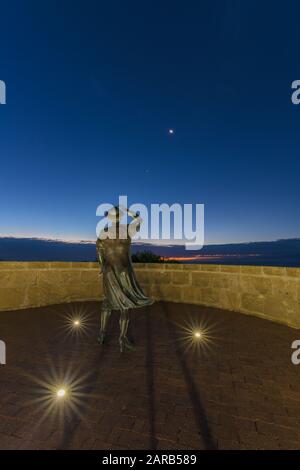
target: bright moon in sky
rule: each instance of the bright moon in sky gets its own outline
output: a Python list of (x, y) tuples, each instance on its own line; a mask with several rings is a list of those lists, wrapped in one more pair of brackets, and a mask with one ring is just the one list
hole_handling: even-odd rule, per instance
[(174, 134), (174, 129), (169, 129), (169, 134), (172, 135)]

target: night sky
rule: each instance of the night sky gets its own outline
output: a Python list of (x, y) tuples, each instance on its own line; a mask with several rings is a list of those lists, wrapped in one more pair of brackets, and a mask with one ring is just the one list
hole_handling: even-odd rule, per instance
[[(0, 56), (0, 77), (7, 85), (7, 105), (0, 105), (0, 234), (93, 240), (96, 236), (96, 207), (103, 202), (117, 203), (118, 194), (128, 194), (129, 203), (205, 203), (205, 243), (224, 243), (298, 237), (300, 226), (299, 210), (300, 192), (300, 107), (291, 103), (291, 82), (300, 78), (299, 46), (300, 42), (300, 3), (295, 1), (278, 2), (262, 0), (152, 1), (85, 1), (24, 0), (1, 3)], [(167, 132), (171, 127), (176, 131), (173, 136)]]

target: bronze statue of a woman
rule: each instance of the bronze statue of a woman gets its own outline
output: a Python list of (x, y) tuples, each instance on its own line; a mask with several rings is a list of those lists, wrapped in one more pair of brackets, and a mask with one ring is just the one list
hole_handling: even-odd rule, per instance
[(98, 340), (101, 345), (106, 341), (106, 334), (109, 318), (112, 310), (120, 310), (120, 333), (119, 342), (121, 352), (134, 349), (133, 345), (127, 337), (127, 333), (129, 322), (129, 310), (151, 305), (154, 302), (144, 294), (139, 285), (135, 277), (131, 260), (131, 255), (130, 251), (131, 243), (131, 235), (134, 230), (138, 232), (142, 221), (138, 213), (134, 213), (124, 208), (124, 209), (133, 220), (130, 224), (120, 224), (124, 212), (121, 207), (114, 207), (106, 214), (113, 225), (104, 229), (106, 233), (104, 237), (101, 232), (96, 244), (98, 257), (103, 276), (103, 281), (104, 299), (101, 312), (101, 325)]

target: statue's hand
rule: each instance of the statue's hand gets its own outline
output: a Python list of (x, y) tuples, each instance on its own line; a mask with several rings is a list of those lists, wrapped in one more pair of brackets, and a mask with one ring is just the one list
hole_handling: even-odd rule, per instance
[(137, 218), (141, 219), (140, 216), (140, 212), (138, 211), (139, 212), (135, 212), (128, 210), (128, 215), (134, 219), (138, 219)]

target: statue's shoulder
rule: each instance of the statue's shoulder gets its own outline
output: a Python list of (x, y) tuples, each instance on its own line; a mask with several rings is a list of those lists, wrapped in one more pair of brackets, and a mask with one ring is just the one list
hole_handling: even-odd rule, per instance
[(96, 244), (96, 248), (100, 248), (103, 244), (103, 240), (99, 237), (100, 238), (97, 238)]

